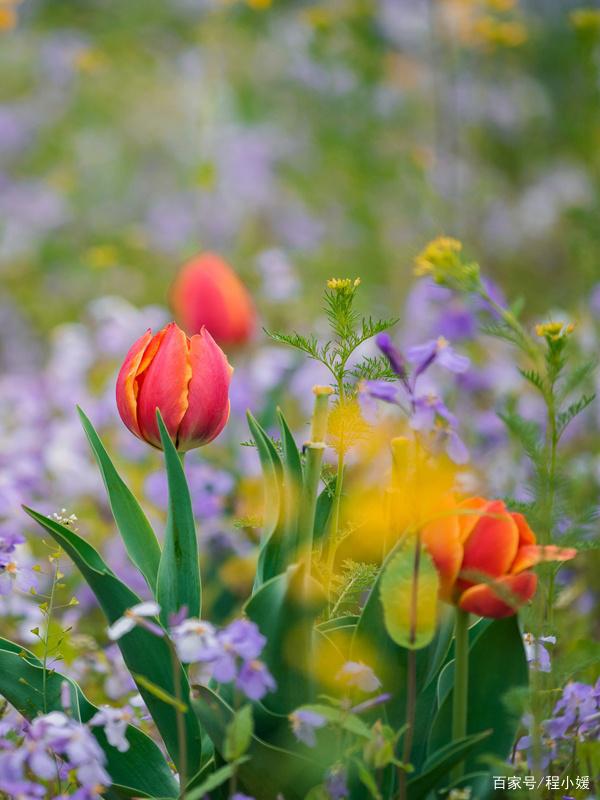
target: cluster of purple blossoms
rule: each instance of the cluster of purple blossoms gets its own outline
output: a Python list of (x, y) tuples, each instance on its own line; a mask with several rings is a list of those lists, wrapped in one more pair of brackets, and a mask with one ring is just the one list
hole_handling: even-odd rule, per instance
[[(545, 768), (551, 761), (555, 761), (563, 757), (568, 761), (572, 756), (574, 742), (597, 741), (600, 737), (600, 679), (593, 685), (577, 682), (569, 682), (565, 687), (561, 697), (555, 705), (552, 717), (542, 723), (542, 742), (544, 747), (541, 767)], [(531, 761), (533, 742), (532, 737), (528, 735), (521, 738), (517, 745), (517, 749), (526, 753), (529, 763)], [(531, 719), (524, 719), (525, 724), (531, 725)]]
[[(439, 437), (448, 456), (457, 464), (465, 464), (469, 458), (468, 450), (457, 432), (458, 421), (438, 395), (430, 392), (418, 392), (418, 381), (434, 363), (456, 374), (462, 374), (469, 368), (470, 362), (468, 358), (457, 353), (445, 337), (440, 336), (425, 343), (408, 349), (405, 358), (395, 346), (387, 333), (381, 333), (377, 338), (377, 345), (386, 357), (392, 370), (399, 379), (399, 384), (380, 380), (365, 381), (361, 387), (363, 392), (370, 397), (400, 406), (408, 415), (412, 430), (434, 434)], [(409, 375), (409, 363), (412, 367)]]
[(79, 787), (70, 797), (80, 800), (94, 800), (102, 795), (111, 784), (110, 777), (104, 768), (106, 756), (88, 727), (72, 719), (62, 712), (54, 711), (34, 719), (24, 727), (22, 740), (17, 741), (13, 738), (4, 737), (0, 739), (0, 790), (15, 798), (44, 798), (47, 793), (46, 783), (67, 783), (74, 778)]
[(235, 682), (235, 686), (249, 699), (257, 701), (276, 688), (275, 681), (265, 664), (259, 659), (267, 640), (260, 632), (256, 624), (246, 619), (236, 619), (221, 630), (217, 630), (211, 623), (190, 617), (171, 629), (171, 634), (179, 656), (184, 663), (196, 663), (202, 666), (203, 677), (222, 683)]
[[(267, 641), (253, 621), (239, 618), (218, 631), (210, 622), (194, 618), (181, 619), (180, 613), (178, 618), (171, 621), (170, 635), (181, 661), (186, 664), (198, 664), (201, 668), (201, 680), (207, 682), (212, 679), (220, 683), (235, 682), (235, 686), (250, 700), (261, 700), (268, 692), (276, 690), (275, 680), (264, 663), (259, 659)], [(108, 630), (109, 638), (114, 641), (129, 633), (136, 626), (143, 627), (158, 637), (165, 635), (165, 631), (156, 621), (160, 611), (159, 605), (152, 600), (138, 604), (127, 610), (124, 615), (113, 623)]]

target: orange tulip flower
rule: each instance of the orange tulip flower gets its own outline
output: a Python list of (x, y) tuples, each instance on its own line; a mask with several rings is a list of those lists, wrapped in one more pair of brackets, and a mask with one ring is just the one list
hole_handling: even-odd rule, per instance
[(226, 345), (242, 344), (250, 339), (254, 331), (256, 323), (256, 313), (248, 291), (231, 267), (217, 255), (207, 252), (192, 259), (183, 265), (172, 286), (170, 298), (172, 307), (176, 317), (189, 335), (197, 334), (204, 326), (218, 343)]
[(425, 526), (421, 537), (440, 574), (442, 599), (459, 606), (462, 610), (486, 617), (501, 618), (515, 614), (519, 607), (534, 596), (537, 585), (537, 576), (529, 569), (540, 562), (570, 560), (578, 552), (572, 548), (561, 548), (554, 545), (541, 546), (536, 543), (536, 537), (522, 514), (508, 511), (503, 501), (474, 497), (459, 503), (456, 508), (460, 513), (442, 517)]
[(117, 405), (122, 420), (132, 433), (159, 449), (161, 445), (155, 409), (160, 409), (167, 430), (178, 450), (183, 452), (208, 443), (220, 433), (228, 419), (230, 406), (228, 393), (232, 370), (224, 353), (205, 328), (190, 339), (174, 322), (154, 335), (150, 329), (132, 345), (118, 375), (116, 390)]

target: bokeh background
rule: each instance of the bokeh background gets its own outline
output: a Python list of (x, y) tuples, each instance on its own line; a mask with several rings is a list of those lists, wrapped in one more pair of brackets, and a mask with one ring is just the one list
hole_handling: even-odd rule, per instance
[(525, 296), (535, 309), (573, 302), (589, 291), (598, 277), (600, 121), (598, 48), (600, 17), (597, 9), (562, 0), (330, 0), (320, 3), (285, 0), (79, 0), (0, 0), (0, 271), (3, 315), (17, 316), (32, 335), (45, 337), (54, 325), (78, 318), (90, 299), (114, 293), (137, 305), (161, 302), (179, 262), (202, 247), (219, 250), (245, 276), (266, 316), (276, 315), (286, 300), (285, 317), (307, 318), (318, 304), (318, 285), (331, 274), (361, 275), (373, 302), (396, 314), (409, 282), (411, 258), (431, 236), (447, 232), (462, 239), (490, 275)]
[[(404, 345), (444, 333), (471, 355), (474, 369), (466, 381), (440, 386), (458, 415), (480, 482), (467, 488), (526, 501), (530, 466), (508, 438), (494, 410), (510, 401), (531, 419), (542, 419), (544, 413), (518, 376), (512, 351), (478, 339), (473, 309), (424, 284), (416, 288), (411, 268), (415, 255), (434, 235), (455, 235), (511, 301), (523, 296), (527, 323), (566, 313), (578, 321), (577, 347), (586, 358), (598, 352), (600, 309), (600, 6), (565, 0), (191, 0), (0, 0), (0, 538), (32, 533), (19, 506), (24, 501), (48, 513), (72, 514), (117, 570), (143, 591), (116, 538), (103, 490), (73, 407), (83, 405), (160, 530), (167, 495), (159, 455), (131, 436), (116, 417), (114, 377), (127, 348), (147, 327), (165, 324), (168, 289), (182, 261), (202, 250), (216, 250), (232, 264), (250, 289), (266, 327), (324, 334), (322, 287), (329, 276), (361, 276), (360, 309), (374, 316), (401, 318), (395, 335)], [(247, 348), (233, 353), (232, 417), (225, 435), (185, 463), (200, 525), (207, 604), (214, 619), (225, 619), (247, 594), (252, 581), (261, 495), (256, 454), (239, 443), (248, 437), (243, 413), (249, 406), (271, 431), (276, 403), (282, 403), (301, 442), (312, 402), (310, 387), (326, 379), (313, 364), (270, 342), (260, 330)], [(567, 444), (571, 508), (564, 518), (565, 534), (594, 536), (600, 469), (596, 454), (600, 422), (597, 402), (575, 426)], [(578, 605), (568, 625), (583, 640), (597, 625), (597, 572), (591, 557), (572, 578), (569, 601)], [(6, 632), (31, 642), (30, 628), (41, 619), (35, 598), (5, 593), (0, 602)], [(70, 586), (80, 602), (67, 621), (78, 631), (104, 637), (104, 623), (70, 569)], [(74, 637), (65, 658), (73, 671), (89, 656), (90, 640)], [(21, 544), (24, 565), (43, 558), (43, 547), (33, 534), (30, 549)], [(106, 670), (106, 656), (100, 647), (93, 669)]]

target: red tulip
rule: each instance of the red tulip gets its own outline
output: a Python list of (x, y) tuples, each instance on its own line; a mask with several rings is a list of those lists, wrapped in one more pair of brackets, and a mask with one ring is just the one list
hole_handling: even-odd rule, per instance
[(457, 506), (459, 514), (447, 516), (427, 525), (423, 532), (423, 540), (439, 572), (442, 598), (466, 611), (485, 617), (500, 618), (514, 614), (520, 606), (534, 596), (537, 585), (537, 576), (529, 568), (543, 561), (562, 561), (572, 559), (578, 552), (572, 548), (560, 548), (553, 545), (541, 546), (536, 543), (536, 537), (522, 514), (508, 511), (502, 501), (475, 497), (464, 501)]
[(232, 370), (224, 353), (205, 329), (190, 339), (174, 322), (154, 335), (150, 329), (130, 348), (118, 376), (116, 390), (117, 405), (122, 420), (132, 433), (156, 447), (161, 446), (155, 409), (160, 409), (166, 428), (179, 451), (186, 451), (210, 442), (221, 432), (228, 419), (230, 406), (228, 393)]
[(184, 264), (175, 280), (171, 290), (171, 304), (177, 319), (189, 335), (199, 333), (204, 326), (219, 344), (231, 345), (241, 344), (250, 339), (255, 328), (256, 320), (256, 313), (248, 291), (233, 270), (218, 256), (212, 253), (203, 253)]

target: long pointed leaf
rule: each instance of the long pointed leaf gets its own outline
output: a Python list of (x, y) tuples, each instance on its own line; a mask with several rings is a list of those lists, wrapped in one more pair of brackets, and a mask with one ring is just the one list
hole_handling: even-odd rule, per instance
[(188, 616), (199, 617), (201, 612), (201, 586), (197, 536), (189, 489), (181, 460), (165, 426), (159, 411), (157, 415), (167, 474), (169, 493), (168, 513), (164, 544), (158, 573), (157, 590), (157, 600), (161, 608), (161, 620), (167, 626), (170, 615), (178, 612), (182, 607), (186, 607)]
[(454, 766), (460, 762), (481, 743), (490, 736), (491, 731), (484, 731), (480, 733), (461, 738), (444, 746), (431, 757), (425, 764), (420, 774), (408, 781), (408, 796), (413, 800), (421, 800), (427, 796), (432, 789), (446, 777)]
[(283, 569), (296, 561), (299, 555), (298, 524), (300, 503), (302, 498), (304, 478), (301, 460), (297, 445), (282, 412), (278, 409), (277, 414), (280, 428), (283, 451), (283, 487), (284, 507), (283, 560)]
[[(140, 598), (112, 573), (99, 554), (92, 546), (72, 530), (45, 516), (25, 507), (25, 511), (48, 532), (73, 560), (94, 593), (111, 625), (130, 608), (140, 602)], [(138, 626), (117, 641), (129, 672), (142, 674), (170, 694), (174, 694), (174, 673), (170, 648), (165, 640)], [(175, 709), (156, 697), (143, 686), (137, 686), (174, 761), (178, 766), (180, 758)], [(201, 754), (200, 732), (196, 717), (190, 711), (185, 715), (187, 762), (189, 770), (199, 769)], [(189, 684), (184, 669), (179, 664), (178, 668), (182, 699), (189, 706)]]
[(264, 498), (265, 518), (261, 537), (254, 592), (265, 582), (280, 572), (280, 565), (279, 550), (283, 535), (283, 507), (284, 501), (282, 488), (283, 470), (281, 459), (269, 437), (249, 411), (247, 415), (249, 428), (257, 448), (263, 474), (264, 484)]
[(143, 575), (152, 591), (155, 589), (160, 558), (160, 547), (149, 521), (135, 498), (115, 468), (102, 442), (89, 419), (79, 407), (78, 410), (83, 428), (99, 468), (107, 491), (112, 512), (130, 559)]
[(264, 657), (277, 682), (277, 690), (263, 699), (264, 706), (276, 713), (287, 714), (301, 704), (313, 701), (317, 649), (322, 639), (314, 629), (315, 622), (327, 602), (319, 584), (306, 576), (304, 566), (290, 566), (286, 572), (269, 580), (255, 593), (245, 606), (245, 612), (267, 638)]

